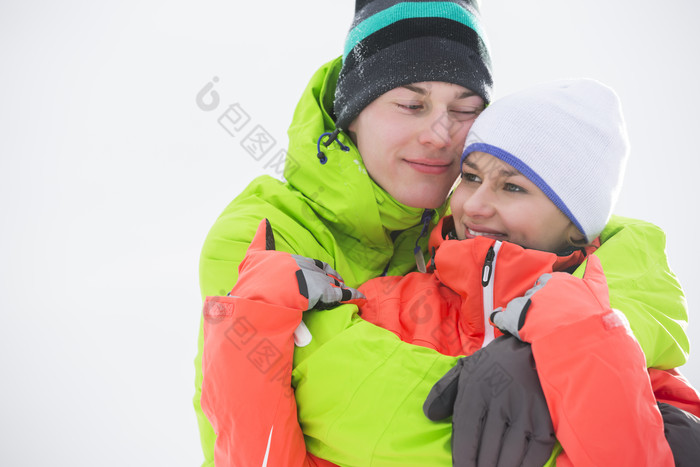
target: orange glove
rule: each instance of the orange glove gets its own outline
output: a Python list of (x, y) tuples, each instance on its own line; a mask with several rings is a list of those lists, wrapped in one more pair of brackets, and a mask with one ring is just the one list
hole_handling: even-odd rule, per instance
[(532, 343), (540, 337), (554, 333), (557, 328), (584, 320), (594, 315), (599, 315), (608, 328), (624, 325), (626, 319), (619, 313), (613, 311), (609, 303), (607, 282), (598, 257), (590, 254), (583, 279), (564, 272), (558, 272), (543, 274), (532, 288), (528, 290), (525, 294), (510, 301), (504, 310), (499, 307), (491, 315), (491, 322), (502, 331), (510, 334), (525, 342)]
[(268, 219), (263, 219), (260, 224), (246, 255), (240, 265), (238, 281), (229, 295), (305, 311), (313, 309), (318, 310), (332, 308), (342, 303), (365, 298), (360, 292), (353, 288), (347, 287), (338, 273), (326, 263), (301, 256), (275, 250), (275, 243), (272, 229)]

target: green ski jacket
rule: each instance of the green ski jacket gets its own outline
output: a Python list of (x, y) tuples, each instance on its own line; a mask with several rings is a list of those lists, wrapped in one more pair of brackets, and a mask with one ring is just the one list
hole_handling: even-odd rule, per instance
[[(225, 209), (210, 230), (203, 247), (200, 262), (200, 285), (202, 297), (227, 294), (236, 282), (238, 268), (262, 218), (268, 218), (274, 230), (277, 249), (329, 262), (352, 288), (382, 274), (402, 275), (416, 268), (414, 248), (427, 249), (427, 233), (447, 211), (448, 202), (433, 212), (401, 205), (371, 180), (356, 148), (344, 133), (326, 148), (322, 135), (335, 129), (331, 111), (341, 61), (340, 57), (322, 66), (311, 79), (298, 104), (289, 131), (289, 146), (283, 182), (267, 176), (257, 177)], [(421, 436), (421, 427), (431, 423), (420, 410), (423, 401), (419, 400), (412, 425), (404, 427), (406, 433), (414, 433), (409, 443), (397, 443), (386, 430), (387, 424), (380, 415), (405, 404), (420, 381), (414, 381), (416, 372), (435, 382), (447, 371), (443, 358), (437, 366), (434, 352), (396, 340), (395, 334), (359, 319), (355, 305), (344, 305), (326, 313), (306, 313), (304, 320), (313, 337), (309, 345), (295, 349), (293, 377), (300, 419), (309, 452), (341, 465), (427, 465), (449, 463), (450, 447)], [(601, 235), (602, 246), (596, 251), (606, 272), (612, 306), (625, 314), (645, 354), (648, 366), (665, 369), (684, 365), (690, 346), (685, 332), (687, 313), (684, 294), (665, 257), (665, 233), (653, 224), (615, 216)], [(203, 337), (200, 323), (194, 401), (205, 459), (203, 466), (213, 465), (214, 433), (201, 408), (201, 362)], [(405, 378), (405, 394), (387, 393), (383, 390), (383, 378)], [(317, 155), (320, 149), (328, 159), (323, 165)]]

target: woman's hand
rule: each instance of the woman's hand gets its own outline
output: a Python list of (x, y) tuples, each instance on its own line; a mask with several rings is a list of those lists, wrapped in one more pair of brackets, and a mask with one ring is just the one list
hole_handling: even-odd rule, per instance
[(599, 316), (601, 326), (612, 328), (620, 326), (628, 326), (626, 319), (622, 314), (613, 310), (610, 305), (606, 278), (599, 259), (594, 255), (589, 255), (583, 279), (564, 272), (558, 272), (543, 274), (532, 288), (528, 290), (525, 294), (510, 301), (505, 309), (497, 308), (491, 315), (491, 322), (503, 332), (508, 333), (525, 342), (532, 343), (543, 337), (550, 335), (565, 326), (575, 325), (594, 316)]
[(272, 229), (268, 219), (263, 219), (239, 268), (239, 277), (230, 295), (304, 311), (314, 309), (328, 309), (343, 303), (364, 299), (363, 295), (355, 289), (346, 286), (338, 273), (326, 263), (301, 256), (275, 250), (275, 243)]

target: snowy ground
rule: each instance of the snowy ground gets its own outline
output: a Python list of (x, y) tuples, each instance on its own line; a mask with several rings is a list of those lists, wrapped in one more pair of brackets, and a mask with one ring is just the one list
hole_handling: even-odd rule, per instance
[[(351, 1), (264, 2), (172, 1), (30, 1), (0, 3), (0, 279), (2, 399), (0, 464), (16, 466), (59, 465), (84, 466), (198, 465), (201, 457), (191, 399), (200, 303), (197, 281), (198, 254), (206, 232), (222, 208), (258, 173), (278, 174), (270, 156), (256, 160), (241, 149), (241, 136), (226, 133), (216, 121), (226, 106), (235, 104), (276, 140), (270, 155), (286, 147), (286, 128), (298, 97), (315, 67), (340, 53), (354, 7)], [(482, 10), (493, 50), (498, 96), (540, 81), (588, 75), (614, 86), (623, 100), (633, 148), (618, 213), (653, 221), (667, 230), (669, 261), (684, 285), (691, 313), (690, 342), (700, 342), (700, 325), (696, 323), (700, 294), (696, 271), (700, 254), (685, 241), (698, 232), (697, 146), (700, 100), (697, 84), (698, 3), (677, 1), (673, 10), (651, 1), (501, 2), (485, 0)], [(221, 99), (216, 112), (198, 108), (195, 97), (210, 81)], [(700, 387), (700, 360), (694, 354), (683, 371)]]

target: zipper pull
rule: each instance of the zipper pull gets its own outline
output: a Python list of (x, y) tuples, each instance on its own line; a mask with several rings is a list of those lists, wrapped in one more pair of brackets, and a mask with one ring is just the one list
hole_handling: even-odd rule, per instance
[(434, 213), (434, 209), (425, 209), (422, 214), (421, 219), (422, 229), (415, 243), (414, 251), (414, 255), (416, 262), (417, 269), (419, 272), (426, 273), (426, 267), (425, 260), (423, 254), (419, 245), (419, 241), (428, 231), (428, 227), (432, 218)]
[(416, 262), (417, 270), (422, 273), (424, 273), (427, 271), (426, 267), (425, 260), (420, 247), (416, 246), (414, 249), (414, 255)]
[(487, 253), (482, 271), (482, 286), (485, 287), (489, 284), (492, 274), (492, 270), (493, 262), (495, 255), (493, 244), (489, 249)]

